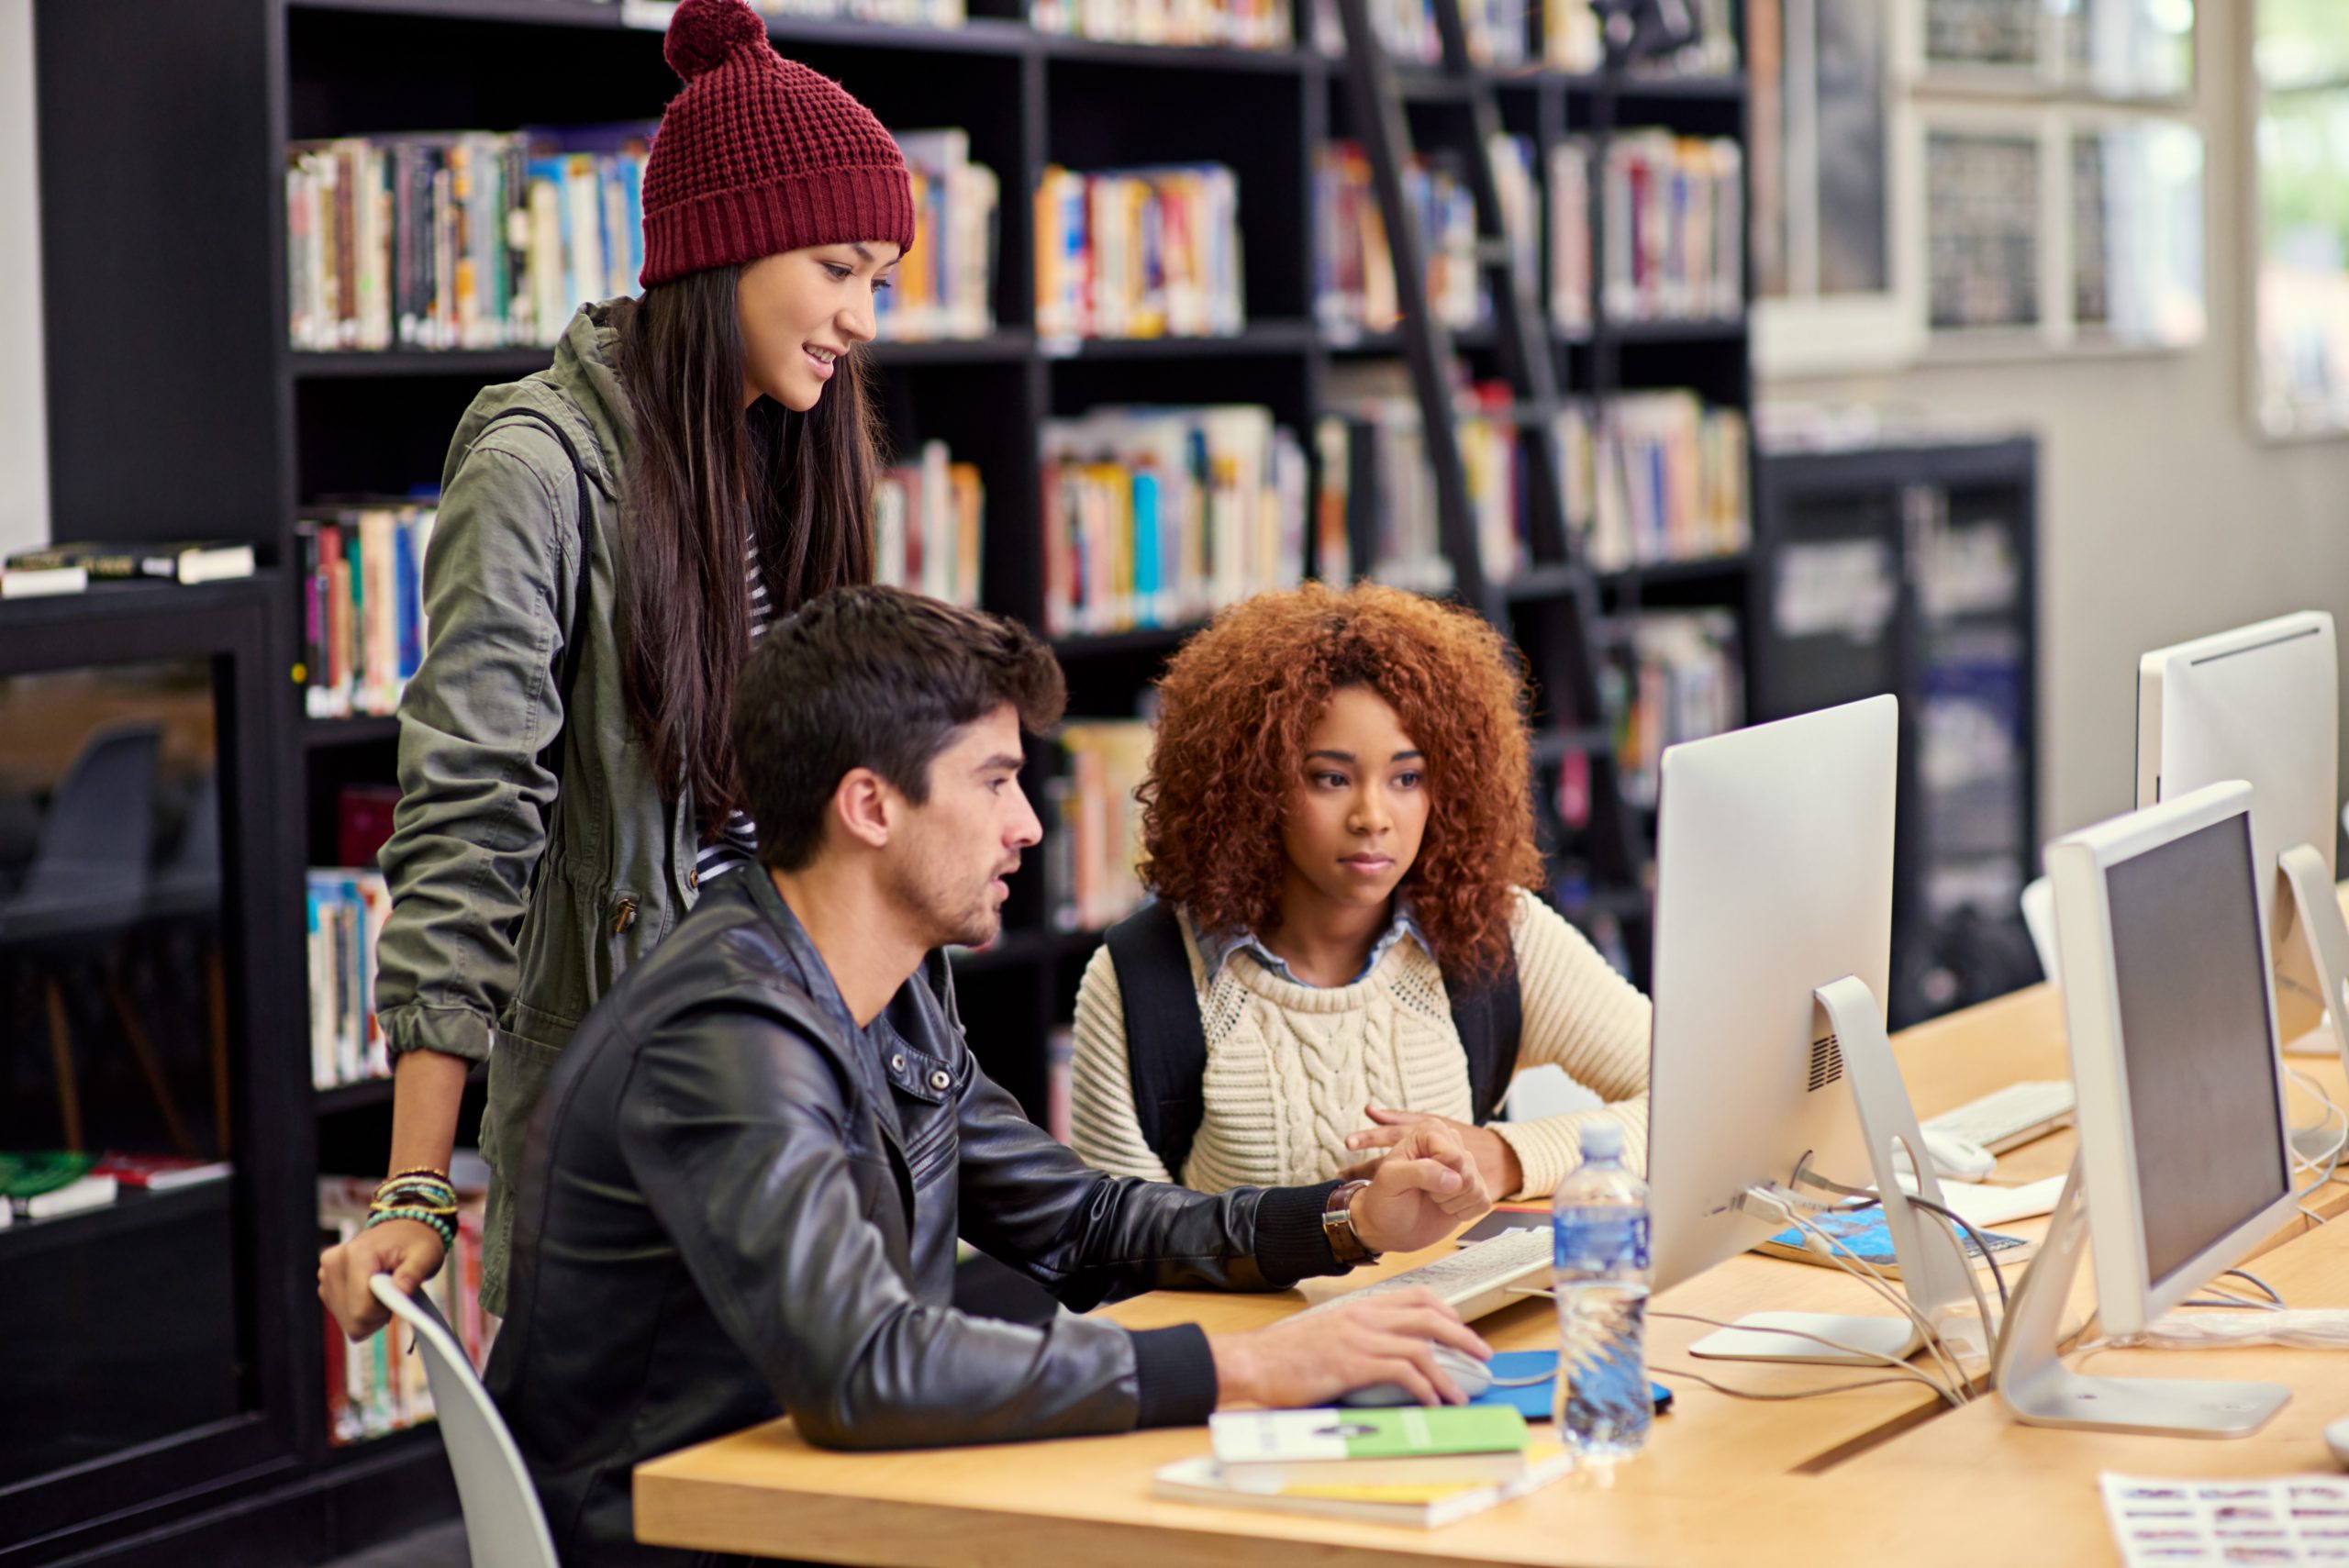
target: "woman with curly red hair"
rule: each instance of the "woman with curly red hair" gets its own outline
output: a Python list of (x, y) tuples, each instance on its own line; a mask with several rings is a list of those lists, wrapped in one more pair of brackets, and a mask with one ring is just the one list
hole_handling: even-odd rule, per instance
[[(1072, 1131), (1078, 1151), (1097, 1168), (1210, 1190), (1327, 1180), (1360, 1166), (1417, 1123), (1441, 1121), (1475, 1154), (1494, 1195), (1544, 1195), (1580, 1162), (1579, 1127), (1600, 1117), (1622, 1123), (1633, 1158), (1643, 1161), (1649, 1004), (1538, 896), (1522, 662), (1494, 628), (1466, 610), (1374, 584), (1337, 592), (1314, 583), (1229, 608), (1177, 653), (1158, 685), (1161, 706), (1150, 778), (1142, 787), (1145, 882), (1164, 908), (1133, 917), (1088, 964), (1077, 1001)], [(1472, 1086), (1481, 1074), (1496, 1101), (1512, 1066), (1553, 1062), (1606, 1101), (1603, 1108), (1520, 1123), (1484, 1125), (1497, 1106)], [(1179, 936), (1197, 1018), (1136, 1012), (1120, 980), (1139, 963), (1136, 933), (1152, 923)], [(1496, 1016), (1516, 1019), (1515, 1038), (1497, 1046), (1464, 1043), (1464, 1029)]]

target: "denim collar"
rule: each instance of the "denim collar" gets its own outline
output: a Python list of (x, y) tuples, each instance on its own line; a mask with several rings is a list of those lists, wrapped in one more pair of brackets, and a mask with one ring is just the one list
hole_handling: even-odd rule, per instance
[[(1199, 933), (1197, 943), (1207, 981), (1212, 984), (1235, 954), (1245, 952), (1276, 979), (1310, 988), (1321, 988), (1301, 978), (1253, 932), (1242, 928), (1229, 928), (1211, 933)], [(1369, 951), (1361, 971), (1347, 984), (1358, 984), (1367, 978), (1400, 940), (1408, 937), (1432, 955), (1432, 950), (1412, 914), (1407, 897), (1397, 895), (1393, 920)]]

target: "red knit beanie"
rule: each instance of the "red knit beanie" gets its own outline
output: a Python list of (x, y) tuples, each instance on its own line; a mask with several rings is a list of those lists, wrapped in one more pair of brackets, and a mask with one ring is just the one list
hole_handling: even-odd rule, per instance
[(642, 196), (645, 259), (640, 283), (648, 287), (696, 272), (747, 262), (794, 249), (852, 241), (892, 241), (909, 250), (916, 233), (909, 179), (899, 148), (878, 119), (840, 84), (774, 51), (763, 22), (744, 0), (682, 0), (670, 22), (664, 56), (686, 84), (666, 109), (645, 165)]

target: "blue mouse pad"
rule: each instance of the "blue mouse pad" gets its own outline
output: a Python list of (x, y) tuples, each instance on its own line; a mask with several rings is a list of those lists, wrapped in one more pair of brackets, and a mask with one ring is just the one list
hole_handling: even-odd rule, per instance
[[(1553, 1351), (1495, 1352), (1488, 1364), (1495, 1378), (1519, 1378), (1542, 1375), (1540, 1383), (1519, 1386), (1494, 1386), (1472, 1402), (1475, 1405), (1515, 1407), (1529, 1421), (1545, 1421), (1553, 1419), (1557, 1352)], [(1660, 1414), (1666, 1407), (1672, 1394), (1664, 1385), (1652, 1383), (1652, 1393)]]

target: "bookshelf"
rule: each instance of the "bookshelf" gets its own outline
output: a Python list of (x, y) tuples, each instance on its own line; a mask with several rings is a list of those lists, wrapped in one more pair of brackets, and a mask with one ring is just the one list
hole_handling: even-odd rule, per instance
[[(39, 0), (36, 30), (54, 526), (58, 536), (241, 537), (256, 542), (290, 639), (298, 618), (294, 517), (320, 495), (402, 490), (438, 479), (450, 433), (476, 389), (542, 368), (546, 349), (304, 352), (288, 348), (283, 167), (288, 141), (462, 128), (583, 125), (653, 119), (677, 87), (659, 49), (665, 6), (590, 0)], [(961, 126), (1002, 187), (993, 335), (980, 340), (875, 343), (879, 405), (900, 455), (934, 438), (979, 468), (987, 492), (983, 602), (1041, 627), (1044, 595), (1037, 430), (1108, 403), (1258, 402), (1308, 445), (1340, 367), (1401, 354), (1399, 335), (1329, 338), (1313, 324), (1313, 149), (1349, 131), (1341, 61), (1313, 50), (1156, 48), (1038, 33), (1015, 0), (974, 0), (974, 16), (955, 30), (775, 17), (777, 49), (841, 81), (893, 128)], [(1209, 160), (1239, 173), (1247, 328), (1232, 337), (1074, 342), (1037, 336), (1029, 196), (1048, 163), (1084, 170)], [(118, 1516), (166, 1532), (235, 1495), (248, 1530), (317, 1558), (412, 1508), (446, 1510), (451, 1495), (436, 1441), (415, 1432), (351, 1451), (328, 1448), (317, 1391), (302, 1384), (295, 1407), (279, 1410), (273, 1473), (113, 1501)], [(980, 1060), (1041, 1120), (1050, 1090), (1044, 1036), (1068, 1015), (1095, 937), (1049, 926), (1040, 854), (1019, 873), (999, 944), (955, 962)], [(299, 933), (302, 865), (332, 863), (336, 789), (391, 781), (396, 726), (390, 718), (309, 719), (292, 684), (283, 693), (275, 851), (285, 867), (276, 929)], [(1599, 123), (1743, 139), (1744, 79), (1622, 83), (1529, 69), (1492, 75), (1507, 128), (1549, 151)], [(1564, 391), (1587, 393), (1605, 361), (1623, 391), (1691, 388), (1709, 403), (1750, 411), (1747, 330), (1742, 315), (1724, 320), (1595, 325), (1550, 334)], [(1561, 654), (1557, 606), (1592, 585), (1618, 622), (1655, 607), (1722, 606), (1747, 617), (1755, 560), (1743, 555), (1593, 575), (1577, 561), (1546, 561), (1501, 586), (1499, 613), (1541, 670)], [(1057, 640), (1076, 717), (1125, 718), (1187, 625)], [(312, 1113), (295, 1142), (315, 1171), (370, 1171), (388, 1129), (388, 1094), (374, 1084), (312, 1093), (292, 1050), (285, 1102)], [(1609, 744), (1606, 717), (1544, 710), (1538, 773), (1544, 838), (1573, 851), (1554, 807), (1562, 770)], [(294, 1365), (323, 1364), (305, 1245), (242, 1284), (285, 1303)], [(1568, 912), (1632, 937), (1620, 947), (1643, 973), (1645, 898), (1635, 891), (1591, 896)], [(263, 967), (285, 1017), (306, 1018), (304, 955), (297, 934)], [(1489, 326), (1455, 334), (1471, 377), (1494, 380), (1501, 347)], [(1413, 118), (1459, 112), (1433, 91), (1408, 104)]]

